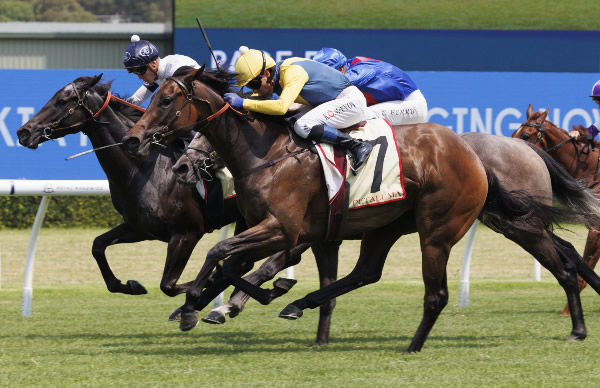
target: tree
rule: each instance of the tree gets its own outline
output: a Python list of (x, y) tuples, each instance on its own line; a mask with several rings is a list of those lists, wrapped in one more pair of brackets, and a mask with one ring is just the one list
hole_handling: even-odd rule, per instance
[(32, 6), (29, 1), (19, 0), (2, 0), (0, 3), (0, 22), (17, 21), (31, 21), (33, 18), (33, 11)]
[(33, 8), (35, 21), (69, 22), (96, 22), (97, 20), (94, 14), (87, 11), (75, 0), (34, 0)]

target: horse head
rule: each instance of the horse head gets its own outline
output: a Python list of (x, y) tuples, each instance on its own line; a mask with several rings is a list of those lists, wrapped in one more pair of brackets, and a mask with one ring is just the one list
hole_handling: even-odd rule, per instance
[(512, 135), (513, 138), (519, 138), (539, 146), (541, 148), (545, 148), (546, 143), (544, 139), (545, 133), (545, 126), (547, 115), (549, 111), (549, 108), (542, 112), (534, 112), (531, 104), (529, 104), (526, 114), (527, 119), (521, 125)]
[(29, 148), (36, 149), (40, 143), (80, 131), (87, 122), (94, 118), (94, 112), (98, 112), (103, 103), (102, 98), (92, 98), (100, 93), (106, 93), (110, 87), (110, 83), (103, 85), (100, 92), (93, 89), (103, 76), (101, 74), (93, 77), (80, 77), (71, 82), (61, 89), (43, 106), (41, 110), (16, 131), (20, 144)]
[(198, 132), (190, 143), (186, 148), (183, 154), (172, 168), (178, 182), (187, 185), (194, 185), (201, 180), (210, 181), (215, 180), (215, 170), (225, 167), (221, 158), (217, 155), (212, 146), (207, 139), (202, 133)]
[(172, 77), (168, 78), (154, 94), (146, 111), (137, 123), (123, 139), (129, 153), (137, 157), (144, 158), (148, 156), (153, 145), (165, 145), (195, 129), (200, 130), (225, 111), (230, 106), (223, 100), (223, 94), (229, 89), (233, 75), (223, 71), (205, 71), (204, 66), (199, 69), (187, 67), (178, 69)]

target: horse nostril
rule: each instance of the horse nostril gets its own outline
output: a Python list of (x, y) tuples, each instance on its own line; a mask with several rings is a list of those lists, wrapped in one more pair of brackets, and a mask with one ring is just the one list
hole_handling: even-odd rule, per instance
[(186, 165), (188, 164), (182, 164), (178, 165), (177, 167), (177, 165), (172, 168), (173, 172), (178, 175), (182, 176), (187, 174), (189, 170), (189, 167)]
[(22, 128), (18, 130), (17, 131), (17, 135), (18, 139), (21, 144), (21, 145), (25, 145), (26, 141), (29, 139), (31, 134), (26, 130)]
[(139, 147), (140, 143), (139, 139), (135, 137), (130, 137), (126, 139), (123, 141), (128, 152), (133, 153), (135, 153)]

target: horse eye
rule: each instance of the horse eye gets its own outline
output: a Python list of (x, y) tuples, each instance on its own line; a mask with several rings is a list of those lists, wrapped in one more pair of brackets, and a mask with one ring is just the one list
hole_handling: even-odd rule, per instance
[(67, 100), (65, 99), (59, 98), (61, 99), (58, 99), (56, 104), (62, 106), (64, 106), (67, 102)]
[(162, 107), (166, 107), (170, 105), (173, 99), (169, 96), (165, 96), (160, 99), (160, 104)]

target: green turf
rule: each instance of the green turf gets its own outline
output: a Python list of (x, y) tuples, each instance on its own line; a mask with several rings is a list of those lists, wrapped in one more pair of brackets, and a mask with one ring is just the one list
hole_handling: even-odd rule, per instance
[(307, 0), (292, 1), (282, 0), (261, 1), (253, 0), (236, 0), (225, 2), (209, 0), (175, 0), (175, 15), (176, 27), (197, 27), (195, 19), (197, 15), (206, 28), (348, 28), (371, 29), (486, 29), (509, 30), (597, 30), (600, 17), (600, 2), (587, 0), (572, 0), (568, 1), (552, 0), (524, 0), (520, 1), (498, 0), (459, 0), (455, 1), (431, 0), (400, 1), (396, 0), (348, 0), (344, 2)]

